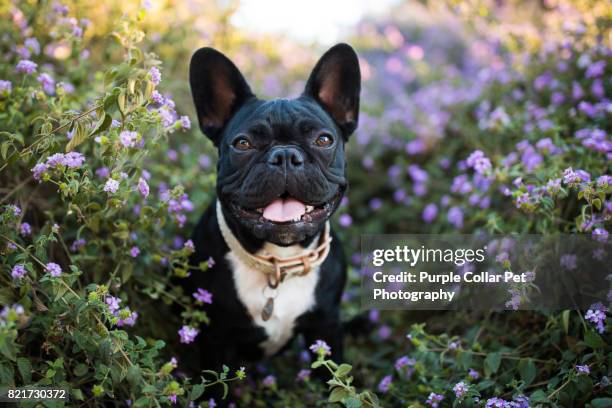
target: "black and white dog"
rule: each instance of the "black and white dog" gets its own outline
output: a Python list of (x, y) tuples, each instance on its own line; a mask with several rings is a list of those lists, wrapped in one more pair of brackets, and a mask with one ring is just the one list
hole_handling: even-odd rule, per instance
[(215, 301), (205, 309), (211, 318), (210, 326), (204, 328), (193, 346), (185, 348), (191, 363), (201, 369), (220, 369), (222, 364), (234, 367), (278, 353), (298, 334), (303, 334), (308, 344), (322, 338), (332, 347), (334, 359), (342, 359), (342, 329), (339, 314), (339, 306), (346, 278), (346, 265), (340, 243), (329, 229), (329, 219), (336, 209), (347, 187), (345, 152), (344, 146), (358, 122), (360, 83), (358, 56), (348, 44), (338, 44), (326, 52), (315, 66), (300, 98), (265, 101), (257, 98), (236, 66), (223, 54), (211, 48), (202, 48), (193, 55), (190, 67), (190, 84), (201, 130), (212, 140), (219, 152), (217, 187), (217, 200), (206, 210), (193, 234), (195, 249), (191, 262), (196, 265), (212, 257), (216, 263), (207, 271), (193, 271), (184, 286), (191, 294), (198, 286), (212, 292)]

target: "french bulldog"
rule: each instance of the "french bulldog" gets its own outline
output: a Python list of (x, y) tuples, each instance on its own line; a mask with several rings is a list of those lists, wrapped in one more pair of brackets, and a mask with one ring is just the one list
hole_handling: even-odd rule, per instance
[[(222, 53), (212, 48), (202, 48), (195, 52), (190, 62), (190, 85), (201, 130), (218, 148), (216, 199), (204, 213), (192, 235), (195, 251), (190, 262), (195, 266), (212, 258), (215, 265), (204, 271), (194, 269), (184, 283), (187, 293), (202, 287), (213, 294), (213, 303), (203, 307), (210, 318), (210, 325), (203, 327), (194, 344), (184, 346), (191, 365), (201, 369), (219, 370), (225, 364), (233, 368), (280, 353), (297, 335), (303, 335), (307, 346), (320, 338), (330, 345), (335, 360), (342, 360), (343, 332), (339, 314), (340, 303), (346, 278), (345, 258), (340, 244), (328, 221), (337, 208), (347, 188), (345, 144), (359, 123), (360, 73), (358, 57), (348, 44), (338, 44), (327, 51), (316, 64), (307, 81), (303, 93), (295, 99), (262, 100), (255, 96), (237, 66)], [(296, 273), (285, 273), (292, 268), (276, 267), (288, 259), (292, 259)]]

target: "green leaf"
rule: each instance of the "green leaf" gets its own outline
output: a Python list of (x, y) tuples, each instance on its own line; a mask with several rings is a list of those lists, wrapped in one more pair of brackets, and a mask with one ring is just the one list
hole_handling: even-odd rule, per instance
[(589, 406), (593, 408), (607, 408), (612, 406), (612, 398), (596, 398), (591, 401)]
[(565, 333), (568, 334), (569, 328), (569, 324), (570, 310), (566, 310), (562, 312), (562, 322), (564, 330)]
[(353, 397), (348, 397), (342, 401), (345, 407), (350, 408), (360, 408), (362, 405), (361, 401), (357, 398)]
[(142, 397), (136, 400), (133, 406), (136, 407), (148, 407), (152, 405), (151, 402), (152, 402), (150, 397), (145, 397), (147, 396), (143, 397)]
[(84, 376), (88, 371), (88, 366), (84, 364), (80, 363), (82, 364), (77, 364), (74, 369), (74, 374), (77, 376)]
[(74, 388), (70, 391), (71, 397), (72, 397), (78, 400), (82, 401), (86, 398), (85, 397), (83, 393), (82, 390), (78, 389), (79, 388), (75, 389)]
[(322, 361), (318, 360), (316, 361), (311, 364), (311, 368), (314, 369), (319, 368), (323, 363)]
[(548, 398), (546, 394), (543, 390), (538, 390), (536, 391), (530, 395), (530, 398), (531, 402), (544, 402), (548, 401)]
[(138, 385), (140, 382), (142, 377), (141, 376), (141, 372), (140, 367), (136, 365), (133, 365), (128, 368), (126, 376), (127, 381), (134, 387)]
[(112, 122), (112, 117), (104, 112), (104, 116), (97, 122), (89, 136), (94, 136), (108, 129)]
[(0, 363), (0, 384), (7, 385), (13, 385), (15, 384), (14, 377), (14, 370), (11, 364), (6, 364)]
[(205, 388), (203, 384), (198, 384), (194, 385), (191, 391), (189, 399), (193, 401), (193, 400), (197, 400), (203, 393)]
[(525, 382), (525, 385), (530, 385), (535, 378), (537, 374), (537, 370), (535, 365), (532, 359), (520, 359), (518, 366), (518, 370), (522, 380)]
[(501, 360), (501, 352), (495, 352), (487, 355), (484, 361), (484, 367), (485, 373), (487, 377), (497, 372), (500, 366)]
[(594, 349), (597, 349), (605, 347), (606, 345), (605, 341), (601, 338), (601, 336), (593, 331), (589, 330), (585, 333), (584, 340), (584, 342), (590, 347)]
[(12, 337), (4, 336), (0, 336), (0, 353), (12, 361), (16, 361), (16, 349)]
[(328, 401), (333, 403), (335, 402), (339, 402), (346, 398), (350, 397), (349, 391), (344, 388), (340, 387), (336, 387), (334, 388), (333, 388), (329, 396), (329, 397)]
[(88, 136), (86, 131), (82, 123), (78, 122), (76, 124), (76, 129), (71, 140), (69, 142), (66, 147), (66, 152), (69, 152), (86, 140)]
[(345, 377), (351, 370), (352, 368), (352, 366), (348, 364), (341, 364), (336, 371), (335, 374), (336, 377), (341, 378)]
[(31, 383), (32, 373), (32, 366), (28, 358), (20, 357), (18, 358), (17, 359), (17, 364), (19, 372), (23, 380), (23, 384), (27, 384)]

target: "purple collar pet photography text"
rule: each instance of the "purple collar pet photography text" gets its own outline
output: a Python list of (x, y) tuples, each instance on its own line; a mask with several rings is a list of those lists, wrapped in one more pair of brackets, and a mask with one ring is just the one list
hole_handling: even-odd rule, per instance
[(0, 404), (17, 407), (364, 408), (612, 408), (612, 236), (612, 13), (604, 0), (340, 0), (334, 1), (228, 0), (6, 0), (0, 10)]

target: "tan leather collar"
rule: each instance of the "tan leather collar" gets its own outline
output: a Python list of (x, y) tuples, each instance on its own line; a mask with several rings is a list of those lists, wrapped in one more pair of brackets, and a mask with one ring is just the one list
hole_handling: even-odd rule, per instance
[(240, 243), (231, 231), (225, 220), (220, 202), (217, 199), (216, 208), (216, 213), (221, 233), (226, 243), (232, 252), (243, 262), (253, 268), (267, 275), (269, 287), (275, 289), (285, 279), (294, 276), (302, 276), (307, 274), (312, 270), (320, 266), (325, 260), (329, 252), (331, 240), (329, 221), (325, 223), (324, 229), (319, 239), (317, 247), (313, 249), (304, 248), (303, 252), (293, 257), (283, 258), (265, 252), (261, 254), (253, 254), (244, 249)]

